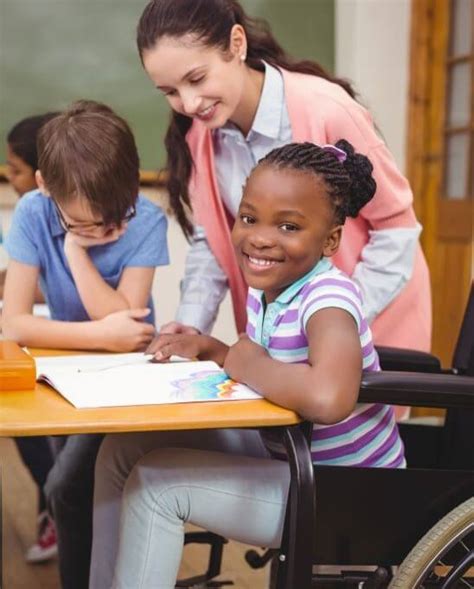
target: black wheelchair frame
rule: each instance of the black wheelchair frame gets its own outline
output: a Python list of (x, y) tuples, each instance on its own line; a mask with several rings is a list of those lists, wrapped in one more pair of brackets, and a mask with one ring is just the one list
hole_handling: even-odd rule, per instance
[[(463, 575), (474, 563), (474, 290), (473, 286), (451, 369), (443, 372), (437, 358), (429, 354), (404, 350), (379, 348), (383, 372), (363, 375), (359, 400), (405, 406), (443, 408), (447, 410), (444, 425), (400, 424), (400, 431), (405, 444), (408, 469), (397, 469), (314, 466), (308, 449), (311, 424), (306, 423), (272, 430), (286, 446), (292, 477), (282, 544), (280, 550), (268, 550), (261, 556), (253, 550), (246, 556), (250, 566), (259, 567), (272, 559), (273, 577), (272, 586), (276, 589), (307, 589), (314, 587), (325, 589), (336, 587), (372, 589), (446, 589), (474, 587), (474, 579), (466, 581)], [(445, 569), (441, 575), (435, 567), (438, 561), (428, 562), (422, 571), (418, 565), (431, 541), (430, 534), (438, 534), (439, 522), (447, 521), (452, 513), (461, 517), (463, 526), (438, 549)], [(220, 557), (205, 574), (179, 583), (179, 587), (217, 587), (231, 583), (214, 580), (220, 571)], [(313, 572), (313, 565), (344, 565), (349, 571), (333, 573)], [(212, 534), (208, 538), (211, 545), (220, 543), (221, 551), (224, 539)], [(349, 570), (361, 566), (377, 565), (371, 570)]]

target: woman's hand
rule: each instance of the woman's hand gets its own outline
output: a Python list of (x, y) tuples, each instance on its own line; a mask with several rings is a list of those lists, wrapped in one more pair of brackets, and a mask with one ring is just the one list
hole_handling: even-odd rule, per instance
[(175, 355), (190, 359), (213, 360), (221, 365), (223, 364), (228, 348), (224, 343), (216, 339), (206, 335), (172, 334), (163, 334), (161, 332), (153, 340), (146, 350), (147, 354), (154, 354), (154, 360), (161, 362), (165, 362), (169, 360), (172, 355)]
[(108, 315), (97, 322), (98, 330), (98, 338), (103, 343), (104, 349), (115, 352), (122, 352), (143, 351), (152, 340), (156, 332), (154, 326), (142, 320), (150, 313), (150, 309), (131, 309), (129, 310), (119, 311)]
[(249, 373), (249, 369), (256, 366), (259, 358), (269, 357), (267, 351), (261, 346), (252, 341), (246, 334), (241, 334), (238, 341), (233, 345), (229, 349), (223, 366), (226, 373), (234, 380), (239, 382), (246, 383), (246, 377)]
[(165, 334), (178, 334), (199, 335), (200, 331), (195, 328), (191, 326), (185, 325), (178, 322), (173, 321), (165, 324), (161, 327), (159, 331), (160, 335)]

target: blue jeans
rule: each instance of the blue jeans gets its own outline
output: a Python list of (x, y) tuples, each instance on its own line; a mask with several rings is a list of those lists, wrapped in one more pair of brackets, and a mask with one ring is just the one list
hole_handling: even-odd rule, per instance
[(89, 572), (92, 540), (92, 515), (95, 461), (103, 436), (102, 434), (70, 435), (64, 446), (57, 456), (55, 463), (48, 476), (45, 486), (45, 492), (49, 507), (55, 521), (58, 541), (59, 567), (62, 589), (87, 589)]
[(46, 501), (43, 488), (49, 473), (54, 463), (54, 455), (51, 447), (49, 438), (46, 436), (34, 436), (30, 437), (23, 437), (13, 438), (21, 456), (22, 460), (29, 471), (38, 487), (39, 495), (38, 511), (41, 512), (46, 509)]

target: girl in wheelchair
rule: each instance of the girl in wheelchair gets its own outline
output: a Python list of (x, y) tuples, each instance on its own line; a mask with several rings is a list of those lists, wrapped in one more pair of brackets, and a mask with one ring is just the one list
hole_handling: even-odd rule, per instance
[[(249, 286), (247, 332), (231, 347), (207, 335), (159, 335), (148, 348), (158, 361), (166, 361), (172, 354), (218, 361), (232, 378), (249, 385), (270, 401), (291, 409), (314, 423), (311, 446), (312, 460), (317, 464), (404, 468), (404, 450), (390, 405), (357, 403), (361, 372), (380, 370), (357, 284), (331, 264), (330, 257), (337, 251), (347, 216), (356, 218), (361, 208), (372, 200), (376, 187), (369, 158), (356, 152), (344, 139), (335, 145), (319, 146), (309, 143), (293, 143), (273, 150), (257, 164), (247, 181), (232, 235), (240, 267)], [(231, 539), (261, 546), (276, 547), (280, 545), (290, 478), (289, 468), (280, 449), (261, 431), (227, 430), (227, 440), (234, 437), (234, 445), (194, 443), (186, 434), (176, 434), (181, 440), (153, 450), (153, 441), (136, 443), (137, 436), (128, 436), (128, 451), (122, 435), (120, 459), (116, 441), (108, 440), (101, 450), (96, 468), (95, 526), (90, 588), (174, 588), (181, 558), (186, 521)], [(135, 465), (124, 487), (120, 522), (107, 505), (107, 488), (113, 487), (125, 470), (125, 455), (135, 454)], [(133, 444), (141, 445), (141, 451), (132, 450)]]

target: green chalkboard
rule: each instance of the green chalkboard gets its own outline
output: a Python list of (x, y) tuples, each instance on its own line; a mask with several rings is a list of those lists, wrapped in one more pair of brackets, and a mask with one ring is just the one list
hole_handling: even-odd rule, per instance
[[(135, 46), (135, 28), (140, 14), (146, 4), (146, 0), (0, 0), (0, 146), (0, 163), (5, 161), (5, 135), (12, 125), (25, 116), (63, 108), (78, 98), (96, 99), (107, 103), (130, 122), (137, 140), (143, 169), (156, 169), (164, 164), (163, 138), (169, 115), (169, 108), (164, 98), (155, 91), (142, 69)], [(266, 17), (280, 42), (290, 53), (300, 57), (313, 58), (332, 70), (334, 59), (334, 0), (243, 0), (244, 7), (253, 15)]]

